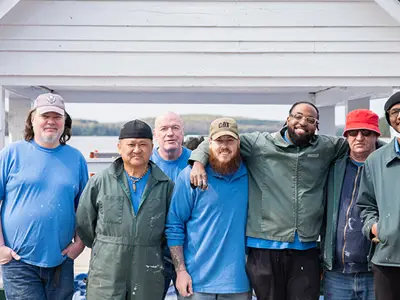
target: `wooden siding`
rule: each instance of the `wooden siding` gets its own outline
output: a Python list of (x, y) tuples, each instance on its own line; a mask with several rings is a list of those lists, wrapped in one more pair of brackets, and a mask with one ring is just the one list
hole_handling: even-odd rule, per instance
[(160, 79), (165, 79), (173, 86), (187, 85), (218, 86), (219, 78), (235, 86), (249, 86), (251, 80), (267, 79), (261, 85), (301, 86), (308, 77), (311, 86), (330, 82), (343, 85), (370, 85), (373, 80), (390, 85), (400, 78), (400, 25), (373, 1), (242, 1), (238, 2), (220, 1), (40, 1), (24, 0), (17, 4), (0, 22), (0, 83), (26, 85), (48, 80), (63, 85), (82, 83), (87, 84), (88, 78), (93, 79), (93, 85), (103, 83), (112, 85), (120, 79), (125, 85), (132, 77), (132, 85), (145, 86), (158, 86)]

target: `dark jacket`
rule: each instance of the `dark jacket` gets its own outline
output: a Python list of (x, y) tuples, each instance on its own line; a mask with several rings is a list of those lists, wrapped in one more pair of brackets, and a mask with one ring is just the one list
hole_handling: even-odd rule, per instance
[(356, 203), (363, 166), (358, 166), (353, 163), (348, 155), (336, 161), (332, 166), (329, 172), (326, 189), (326, 199), (325, 229), (322, 235), (322, 261), (325, 269), (346, 273), (351, 273), (364, 272), (368, 271), (368, 256), (371, 246), (371, 242), (365, 238), (362, 232), (362, 228), (363, 224), (360, 215), (361, 212)]
[(364, 221), (363, 232), (368, 239), (371, 239), (371, 229), (373, 224), (377, 222), (379, 243), (377, 244), (371, 260), (375, 265), (400, 267), (400, 195), (399, 191), (400, 179), (400, 155), (395, 150), (395, 138), (390, 143), (371, 154), (366, 161), (362, 175), (357, 205), (362, 209), (361, 215)]
[(169, 207), (173, 189), (173, 183), (151, 160), (149, 164), (151, 171), (137, 215), (134, 213), (127, 179), (125, 175), (122, 159), (118, 158), (111, 166), (90, 179), (81, 197), (77, 212), (77, 232), (86, 246), (92, 248), (89, 270), (87, 296), (88, 300), (110, 299), (117, 300), (160, 300), (163, 294), (164, 286), (162, 247), (166, 217)]

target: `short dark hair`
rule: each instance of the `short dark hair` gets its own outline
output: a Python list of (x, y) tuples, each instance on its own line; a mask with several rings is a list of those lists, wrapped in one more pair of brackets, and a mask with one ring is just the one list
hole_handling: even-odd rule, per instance
[(291, 114), (294, 108), (299, 105), (302, 104), (306, 104), (311, 106), (316, 110), (317, 114), (317, 118), (319, 121), (319, 111), (317, 107), (313, 103), (306, 101), (300, 101), (295, 103), (291, 106), (291, 107), (289, 111), (289, 114)]
[[(65, 113), (65, 121), (64, 130), (61, 136), (60, 137), (59, 141), (61, 145), (65, 145), (67, 141), (71, 138), (72, 134), (72, 120), (70, 116), (66, 111)], [(24, 138), (26, 141), (30, 141), (34, 138), (34, 134), (32, 122), (32, 117), (35, 112), (35, 109), (28, 114), (25, 124), (24, 134)]]
[(198, 146), (200, 143), (204, 141), (204, 137), (202, 136), (200, 137), (190, 137), (184, 144), (185, 147), (191, 150), (195, 150)]

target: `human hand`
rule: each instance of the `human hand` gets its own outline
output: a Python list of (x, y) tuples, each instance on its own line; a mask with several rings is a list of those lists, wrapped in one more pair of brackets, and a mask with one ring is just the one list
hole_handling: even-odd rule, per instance
[(372, 242), (377, 243), (381, 242), (380, 241), (378, 237), (378, 227), (376, 222), (375, 224), (373, 224), (371, 228), (371, 233), (375, 236), (372, 238)]
[(180, 270), (182, 271), (177, 271), (177, 273), (176, 288), (177, 288), (180, 295), (184, 297), (188, 297), (192, 295), (193, 295), (192, 281), (191, 277), (186, 270)]
[(62, 256), (66, 255), (70, 258), (74, 260), (82, 253), (85, 247), (85, 246), (81, 240), (77, 240), (73, 242), (71, 242), (62, 252)]
[(197, 161), (193, 163), (193, 165), (192, 169), (190, 173), (190, 181), (192, 186), (196, 187), (200, 187), (200, 189), (205, 190), (209, 187), (208, 186), (207, 175), (203, 164)]
[(12, 259), (19, 260), (22, 258), (14, 251), (10, 248), (4, 245), (2, 246), (0, 246), (0, 265), (2, 265), (6, 264), (12, 260)]

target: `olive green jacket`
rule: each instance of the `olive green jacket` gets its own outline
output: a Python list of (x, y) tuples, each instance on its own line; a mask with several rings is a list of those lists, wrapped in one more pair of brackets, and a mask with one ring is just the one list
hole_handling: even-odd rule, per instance
[(390, 143), (372, 153), (366, 160), (362, 174), (357, 201), (357, 205), (361, 208), (361, 216), (364, 220), (363, 233), (367, 238), (371, 239), (371, 229), (373, 224), (377, 223), (379, 243), (376, 246), (371, 260), (373, 264), (384, 266), (400, 267), (400, 195), (399, 191), (400, 177), (400, 155), (395, 150), (395, 138)]
[[(324, 188), (330, 164), (337, 158), (345, 155), (348, 149), (348, 145), (345, 139), (320, 135), (316, 135), (307, 146), (303, 147), (287, 144), (282, 135), (287, 128), (283, 128), (280, 132), (271, 133), (252, 133), (240, 135), (240, 153), (246, 162), (249, 174), (249, 204), (247, 226), (247, 236), (265, 239), (287, 242), (293, 242), (297, 230), (301, 242), (317, 241), (320, 233), (324, 212)], [(192, 154), (189, 161), (201, 161), (205, 166), (208, 162), (208, 141), (204, 141)]]
[(122, 159), (118, 157), (110, 167), (92, 177), (89, 181), (81, 197), (77, 212), (77, 232), (86, 246), (92, 248), (89, 270), (87, 293), (87, 300), (98, 300), (102, 299), (113, 300), (161, 300), (164, 286), (162, 251), (162, 246), (164, 239), (164, 227), (173, 189), (173, 183), (153, 162), (149, 162), (151, 173), (148, 180), (137, 215), (135, 215), (132, 204), (130, 191), (124, 169)]

